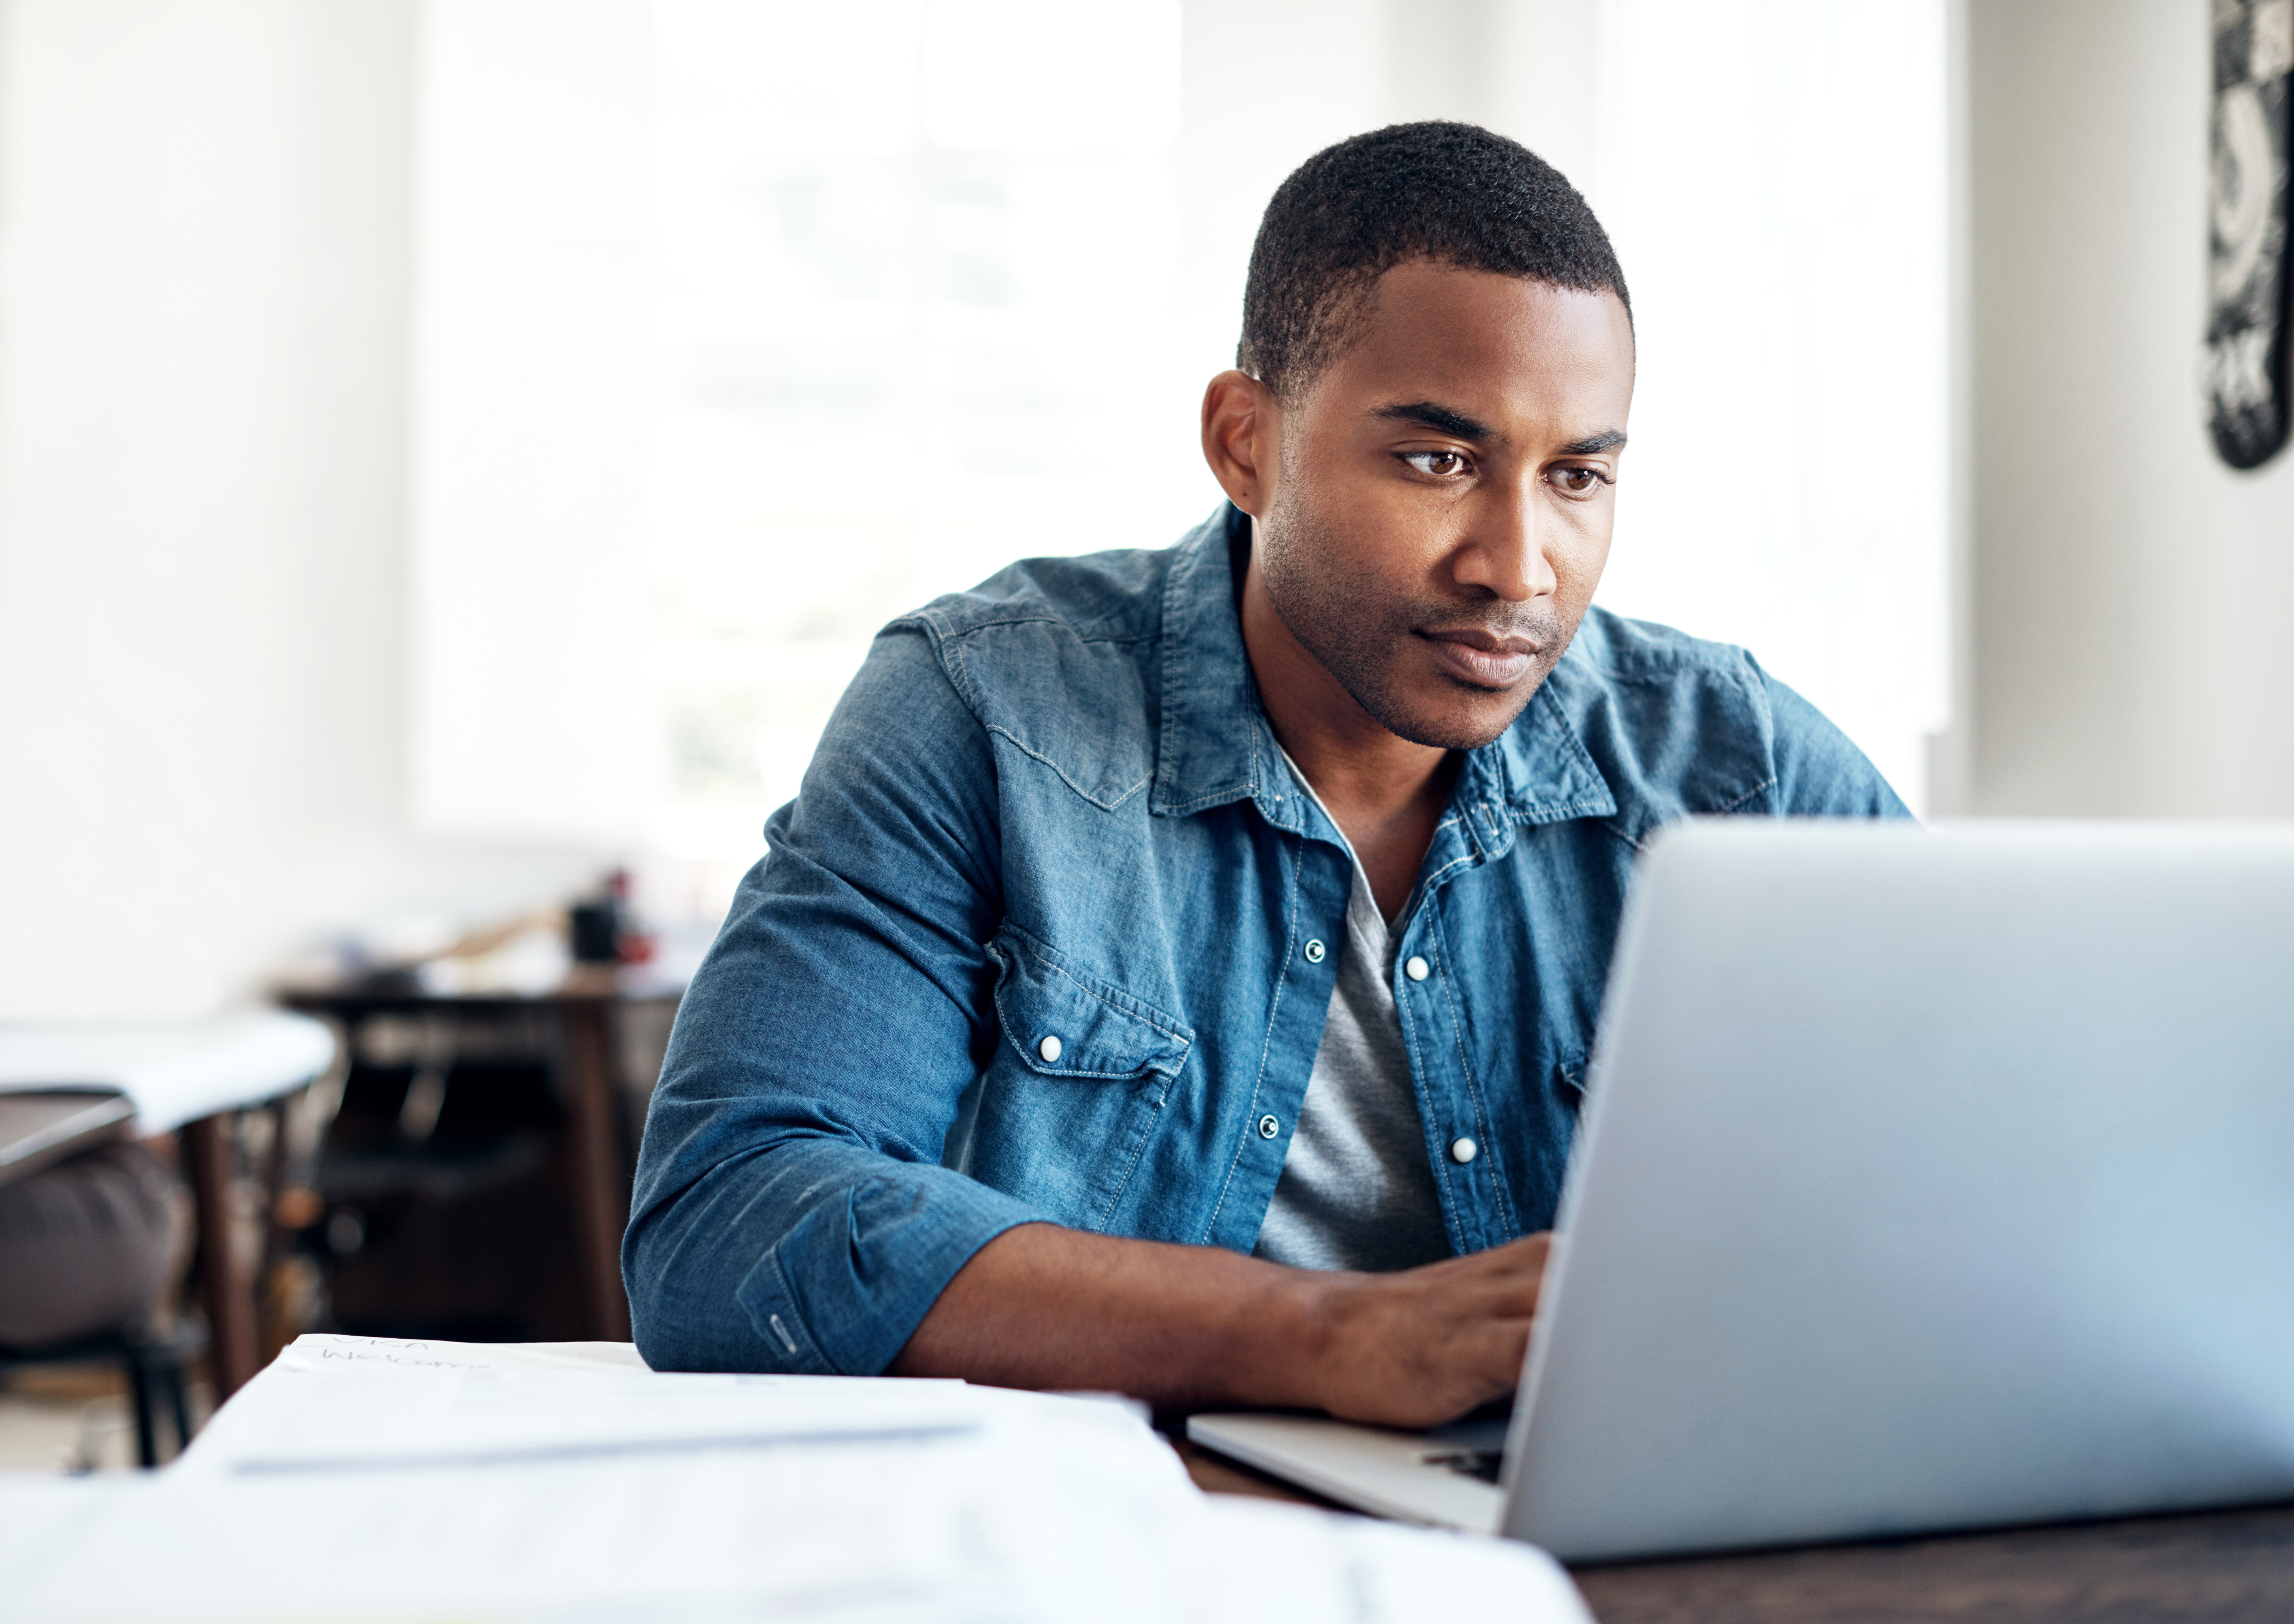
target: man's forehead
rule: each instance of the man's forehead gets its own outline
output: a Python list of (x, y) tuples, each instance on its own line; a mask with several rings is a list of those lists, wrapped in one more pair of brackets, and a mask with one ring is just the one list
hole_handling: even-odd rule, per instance
[(1461, 265), (1429, 258), (1403, 259), (1382, 271), (1358, 289), (1354, 316), (1367, 322), (1406, 315), (1427, 304), (1449, 305), (1462, 302), (1489, 306), (1548, 306), (1614, 309), (1630, 329), (1631, 316), (1622, 300), (1612, 288), (1574, 287), (1544, 278)]
[[(1630, 399), (1633, 361), (1631, 330), (1622, 303), (1607, 290), (1592, 292), (1491, 272), (1411, 262), (1387, 272), (1363, 313), (1352, 342), (1332, 361), (1321, 382), (1338, 385), (1352, 410), (1397, 419), (1408, 417), (1460, 437), (1485, 438), (1512, 411), (1536, 402), (1549, 409), (1573, 399), (1578, 409), (1622, 417), (1623, 403)], [(1586, 426), (1599, 431), (1621, 427), (1621, 422)]]

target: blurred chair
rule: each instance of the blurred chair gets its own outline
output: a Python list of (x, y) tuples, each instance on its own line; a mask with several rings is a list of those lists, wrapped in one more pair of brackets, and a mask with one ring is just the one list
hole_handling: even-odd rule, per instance
[(194, 1327), (178, 1326), (162, 1336), (142, 1330), (123, 1329), (45, 1346), (24, 1348), (0, 1345), (0, 1376), (24, 1368), (94, 1364), (118, 1367), (128, 1384), (135, 1430), (138, 1466), (149, 1468), (161, 1464), (158, 1423), (163, 1404), (174, 1434), (171, 1454), (180, 1453), (191, 1437), (187, 1378), (188, 1365), (205, 1347)]
[(682, 979), (597, 963), (577, 964), (557, 987), (537, 992), (431, 993), (403, 973), (286, 992), (290, 1006), (325, 1018), (344, 1034), (344, 1097), (315, 1170), (308, 1220), (315, 1247), (329, 1260), (329, 1295), (340, 1328), (373, 1334), (474, 1340), (627, 1339), (630, 1330), (617, 1251), (627, 1216), (641, 1101), (655, 1077)]
[(101, 1363), (120, 1368), (133, 1400), (139, 1464), (149, 1468), (159, 1461), (157, 1414), (164, 1403), (174, 1424), (176, 1451), (190, 1437), (183, 1333), (159, 1333), (154, 1317), (181, 1240), (172, 1181), (146, 1149), (121, 1139), (135, 1115), (134, 1104), (117, 1089), (89, 1088), (0, 1094), (0, 1373), (26, 1366)]
[[(13, 1125), (14, 1155), (0, 1150), (0, 1197), (30, 1207), (26, 1223), (56, 1222), (85, 1233), (87, 1257), (118, 1256), (121, 1268), (150, 1268), (149, 1206), (152, 1177), (166, 1178), (143, 1148), (108, 1141), (175, 1133), (192, 1194), (198, 1272), (207, 1325), (204, 1344), (218, 1403), (253, 1375), (258, 1364), (257, 1258), (232, 1241), (235, 1192), (247, 1179), (239, 1126), (251, 1112), (271, 1112), (274, 1151), (281, 1102), (333, 1068), (337, 1043), (329, 1027), (306, 1017), (267, 1012), (175, 1023), (0, 1024), (0, 1097)], [(61, 1283), (50, 1286), (14, 1323), (0, 1318), (0, 1366), (103, 1358), (122, 1363), (137, 1405), (140, 1451), (147, 1464), (157, 1458), (155, 1411), (163, 1403), (173, 1414), (180, 1444), (188, 1429), (182, 1368), (199, 1337), (152, 1335), (149, 1312), (164, 1280), (152, 1279), (136, 1313), (122, 1306), (146, 1286), (142, 1277), (78, 1279), (67, 1271)], [(278, 1180), (275, 1152), (253, 1171), (256, 1209), (267, 1236)], [(104, 1252), (102, 1236), (123, 1237), (141, 1227), (140, 1247)]]

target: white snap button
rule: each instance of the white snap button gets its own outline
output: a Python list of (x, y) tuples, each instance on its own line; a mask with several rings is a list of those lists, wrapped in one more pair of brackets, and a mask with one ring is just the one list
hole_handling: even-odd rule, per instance
[(1425, 957), (1414, 955), (1407, 960), (1404, 965), (1404, 973), (1411, 980), (1423, 982), (1430, 974), (1430, 967)]
[(1037, 1046), (1037, 1052), (1045, 1064), (1057, 1063), (1064, 1049), (1062, 1041), (1056, 1035), (1047, 1035), (1041, 1039)]
[(1270, 1114), (1262, 1116), (1257, 1123), (1257, 1130), (1262, 1139), (1272, 1140), (1279, 1134), (1281, 1125), (1277, 1117)]
[(1472, 1162), (1478, 1154), (1478, 1148), (1475, 1141), (1468, 1137), (1461, 1137), (1454, 1141), (1449, 1150), (1454, 1161), (1462, 1165)]
[(1308, 962), (1317, 964), (1322, 962), (1326, 955), (1325, 944), (1319, 939), (1310, 939), (1305, 944), (1304, 954)]

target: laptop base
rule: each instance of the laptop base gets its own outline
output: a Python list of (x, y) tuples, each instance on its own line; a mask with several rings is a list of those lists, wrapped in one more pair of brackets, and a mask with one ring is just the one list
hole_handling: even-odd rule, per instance
[(1470, 1420), (1426, 1433), (1396, 1432), (1311, 1416), (1238, 1413), (1189, 1417), (1186, 1435), (1202, 1447), (1362, 1511), (1394, 1520), (1490, 1535), (1499, 1531), (1505, 1500), (1494, 1471), (1507, 1425), (1503, 1418)]

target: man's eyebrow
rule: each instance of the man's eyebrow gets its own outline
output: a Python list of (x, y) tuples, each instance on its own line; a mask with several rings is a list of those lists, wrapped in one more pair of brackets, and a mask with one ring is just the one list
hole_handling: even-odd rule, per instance
[[(1429, 401), (1381, 406), (1371, 414), (1376, 418), (1420, 424), (1460, 439), (1485, 442), (1500, 439), (1498, 431), (1467, 414)], [(1628, 437), (1622, 430), (1609, 430), (1582, 438), (1559, 448), (1560, 456), (1589, 456), (1623, 447)]]
[(1428, 401), (1387, 405), (1376, 410), (1372, 415), (1377, 418), (1420, 424), (1456, 438), (1486, 442), (1498, 437), (1495, 430), (1468, 415)]

